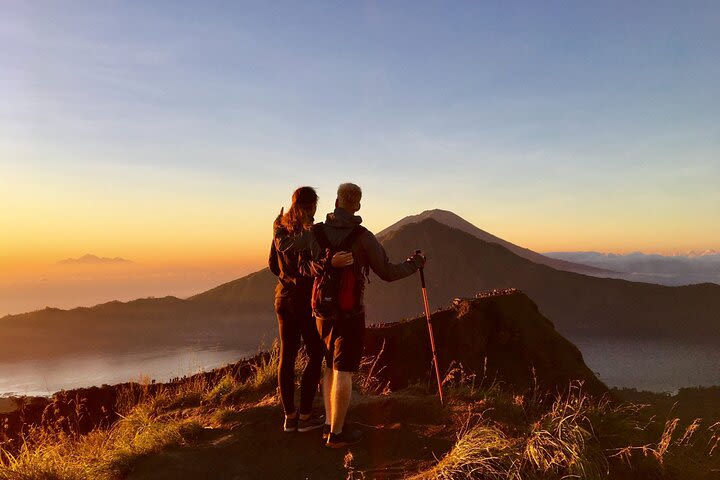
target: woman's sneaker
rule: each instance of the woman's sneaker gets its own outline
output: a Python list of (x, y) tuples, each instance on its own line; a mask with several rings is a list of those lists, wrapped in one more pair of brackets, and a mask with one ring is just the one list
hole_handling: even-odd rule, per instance
[(362, 440), (363, 436), (361, 431), (357, 430), (350, 430), (344, 429), (340, 434), (330, 433), (326, 443), (326, 447), (331, 448), (340, 448), (357, 444)]
[(327, 439), (331, 432), (331, 426), (326, 423), (323, 427), (322, 437), (323, 441), (327, 441)]
[(284, 432), (294, 432), (298, 430), (298, 418), (297, 416), (292, 418), (285, 417), (284, 424), (283, 428)]
[(297, 424), (297, 432), (306, 432), (314, 430), (323, 427), (325, 424), (325, 419), (324, 415), (316, 416), (311, 415), (308, 419), (304, 420), (299, 417)]

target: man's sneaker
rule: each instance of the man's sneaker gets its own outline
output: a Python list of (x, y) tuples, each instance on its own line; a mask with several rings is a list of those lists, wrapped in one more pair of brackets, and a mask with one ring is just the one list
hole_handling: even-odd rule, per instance
[(325, 419), (324, 415), (316, 416), (312, 416), (304, 420), (299, 417), (297, 424), (297, 432), (306, 432), (314, 430), (322, 427), (325, 423)]
[(327, 441), (327, 439), (331, 432), (331, 426), (327, 424), (324, 424), (323, 428), (322, 437), (323, 441)]
[(294, 432), (298, 430), (298, 417), (296, 416), (297, 417), (291, 418), (285, 417), (284, 424), (283, 428), (284, 432)]
[(361, 441), (363, 436), (361, 431), (357, 430), (350, 430), (344, 429), (340, 434), (330, 433), (326, 443), (326, 447), (331, 448), (340, 448), (357, 444)]

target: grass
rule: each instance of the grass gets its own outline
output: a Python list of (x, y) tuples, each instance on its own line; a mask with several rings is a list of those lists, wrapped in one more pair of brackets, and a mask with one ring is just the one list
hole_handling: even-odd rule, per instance
[[(277, 339), (273, 344), (268, 356), (260, 360), (258, 364), (254, 365), (252, 374), (244, 381), (240, 381), (230, 374), (224, 376), (220, 381), (205, 392), (202, 401), (206, 404), (227, 405), (252, 392), (260, 394), (277, 393), (277, 375), (280, 356), (279, 345)], [(307, 361), (306, 356), (302, 350), (296, 365), (296, 378), (299, 370)]]
[[(464, 478), (506, 479), (545, 478), (580, 478), (589, 479), (604, 478), (603, 473), (607, 471), (606, 457), (599, 451), (588, 415), (592, 408), (602, 408), (601, 404), (594, 404), (576, 387), (565, 396), (556, 399), (548, 411), (536, 416), (543, 408), (544, 399), (535, 393), (520, 397), (492, 394), (481, 401), (487, 410), (474, 418), (469, 417), (453, 449), (431, 470), (422, 474), (421, 478), (455, 479)], [(513, 419), (511, 423), (494, 420), (485, 412), (491, 412), (496, 417)]]
[(119, 479), (138, 458), (171, 445), (182, 445), (193, 439), (203, 427), (196, 420), (167, 417), (155, 414), (150, 404), (142, 404), (133, 409), (131, 413), (107, 429), (96, 429), (86, 435), (80, 435), (47, 429), (34, 429), (26, 437), (20, 451), (15, 454), (5, 451), (0, 452), (0, 479), (14, 480), (19, 479), (76, 480), (92, 478), (101, 479)]
[(581, 383), (572, 384), (565, 394), (555, 396), (541, 395), (535, 390), (521, 396), (498, 394), (496, 383), (492, 383), (489, 391), (450, 383), (446, 393), (454, 403), (470, 403), (481, 409), (480, 413), (469, 414), (454, 446), (433, 468), (417, 475), (415, 479), (500, 479), (521, 480), (552, 479), (644, 479), (667, 478), (698, 479), (711, 478), (712, 472), (720, 472), (720, 423), (704, 426), (702, 420), (696, 419), (684, 428), (679, 428), (679, 419), (671, 418), (663, 422), (644, 415), (645, 406), (633, 404), (619, 404), (607, 398), (594, 398), (583, 392)]
[(211, 416), (212, 423), (221, 426), (226, 425), (231, 423), (235, 417), (236, 413), (233, 409), (222, 407), (215, 410)]
[(13, 451), (0, 448), (0, 480), (113, 480), (122, 478), (139, 458), (174, 445), (184, 445), (193, 441), (206, 425), (222, 424), (231, 420), (234, 412), (225, 405), (245, 395), (252, 399), (274, 391), (276, 387), (279, 350), (276, 343), (269, 356), (254, 366), (253, 376), (242, 382), (228, 374), (213, 385), (201, 377), (174, 385), (168, 385), (150, 395), (148, 383), (132, 385), (119, 392), (116, 408), (120, 419), (110, 426), (99, 426), (87, 434), (81, 436), (66, 419), (60, 419), (56, 425), (31, 428), (24, 436), (20, 448)]
[[(514, 393), (500, 382), (466, 371), (460, 364), (453, 364), (443, 380), (448, 419), (458, 430), (456, 443), (432, 468), (416, 475), (415, 479), (502, 479), (519, 480), (562, 479), (615, 480), (676, 478), (686, 480), (717, 478), (712, 472), (720, 472), (720, 422), (706, 422), (698, 418), (685, 421), (673, 415), (663, 419), (646, 406), (632, 403), (621, 404), (607, 397), (595, 398), (586, 394), (580, 383), (571, 384), (565, 393), (553, 395), (542, 394), (537, 387), (523, 394)], [(191, 444), (205, 427), (230, 427), (237, 418), (238, 404), (255, 406), (279, 403), (276, 392), (279, 351), (276, 343), (269, 354), (253, 367), (252, 375), (242, 381), (229, 374), (211, 383), (202, 377), (152, 390), (147, 385), (133, 385), (120, 392), (116, 410), (121, 418), (113, 424), (101, 426), (84, 435), (77, 434), (72, 419), (62, 419), (54, 426), (30, 428), (20, 447), (11, 451), (0, 449), (0, 480), (78, 480), (82, 479), (111, 480), (122, 478), (140, 458), (170, 446)], [(387, 389), (373, 375), (375, 359), (366, 359), (360, 389), (365, 394), (388, 394)], [(436, 395), (434, 380), (409, 387), (409, 391)], [(349, 478), (362, 478), (364, 473), (354, 466), (352, 455), (345, 459)], [(299, 377), (307, 359), (302, 355), (295, 371)], [(83, 399), (76, 399), (80, 416)]]

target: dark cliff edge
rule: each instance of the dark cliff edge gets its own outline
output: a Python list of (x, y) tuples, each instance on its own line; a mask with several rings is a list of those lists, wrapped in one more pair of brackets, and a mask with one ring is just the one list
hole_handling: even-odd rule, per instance
[[(609, 390), (586, 365), (578, 348), (555, 330), (553, 323), (542, 315), (534, 302), (518, 289), (508, 289), (481, 293), (475, 298), (455, 300), (450, 308), (439, 310), (431, 315), (441, 376), (453, 363), (476, 375), (477, 382), (502, 381), (510, 389), (521, 392), (536, 385), (544, 391), (562, 390), (573, 380), (583, 381), (588, 392), (599, 396)], [(376, 325), (366, 330), (365, 343), (365, 355), (376, 358), (372, 374), (392, 389), (402, 388), (413, 382), (427, 380), (432, 374), (432, 356), (426, 319), (423, 316), (402, 322)]]

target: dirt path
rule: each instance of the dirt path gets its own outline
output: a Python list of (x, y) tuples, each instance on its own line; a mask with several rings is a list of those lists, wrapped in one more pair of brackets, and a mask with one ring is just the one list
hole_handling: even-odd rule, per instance
[(451, 447), (455, 433), (449, 417), (439, 406), (435, 397), (395, 394), (391, 396), (355, 398), (349, 420), (364, 432), (366, 438), (360, 445), (344, 449), (333, 450), (322, 447), (320, 431), (287, 434), (282, 432), (280, 426), (282, 415), (279, 406), (255, 406), (244, 409), (232, 415), (227, 428), (207, 429), (191, 447), (170, 449), (142, 459), (128, 478), (132, 480), (229, 479), (347, 479), (350, 473), (355, 474), (350, 478), (383, 479), (404, 478), (407, 474), (430, 466)]

